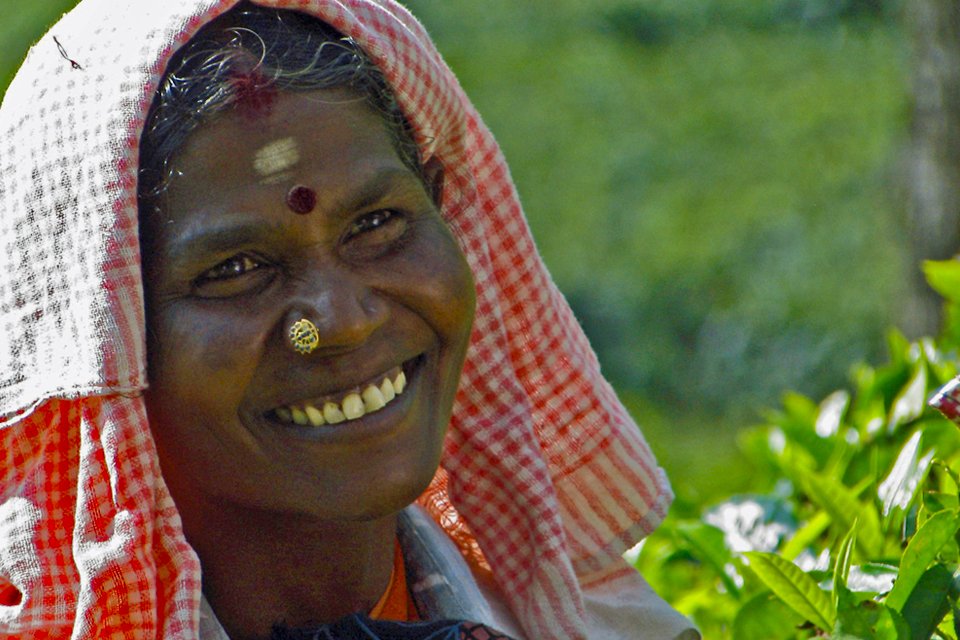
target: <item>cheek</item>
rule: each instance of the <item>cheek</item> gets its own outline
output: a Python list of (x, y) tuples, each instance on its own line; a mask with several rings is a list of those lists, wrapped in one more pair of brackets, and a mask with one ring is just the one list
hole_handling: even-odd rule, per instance
[(462, 341), (464, 350), (470, 334), (474, 318), (476, 299), (475, 287), (472, 274), (466, 261), (457, 247), (455, 260), (445, 265), (447, 268), (438, 287), (444, 289), (447, 293), (443, 300), (440, 311), (445, 327), (453, 340)]
[[(217, 409), (220, 404), (233, 404), (233, 413), (256, 366), (262, 345), (262, 333), (251, 323), (242, 319), (199, 313), (173, 305), (153, 315), (150, 322), (149, 363), (149, 377), (152, 390), (169, 404), (167, 410), (176, 407), (189, 411), (200, 410), (209, 405)], [(231, 410), (228, 405), (221, 410)]]
[[(249, 460), (250, 451), (257, 451), (256, 444), (242, 426), (241, 413), (259, 357), (262, 344), (252, 323), (201, 313), (187, 305), (174, 305), (150, 316), (151, 337), (148, 345), (150, 385), (145, 396), (150, 423), (157, 445), (163, 474), (177, 500), (191, 500), (197, 486), (205, 486), (212, 493), (221, 493), (240, 472), (236, 467), (236, 460)], [(213, 468), (222, 471), (213, 475)]]
[(423, 301), (425, 318), (445, 340), (453, 346), (468, 339), (473, 322), (475, 303), (475, 290), (473, 276), (462, 252), (450, 232), (438, 221), (432, 233), (412, 251), (407, 261), (413, 267), (405, 278), (408, 286), (412, 283), (417, 283), (420, 296)]

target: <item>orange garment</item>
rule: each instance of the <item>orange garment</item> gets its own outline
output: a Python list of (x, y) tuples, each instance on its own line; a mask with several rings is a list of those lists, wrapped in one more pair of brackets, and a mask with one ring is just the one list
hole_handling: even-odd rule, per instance
[(407, 583), (403, 554), (399, 542), (395, 542), (394, 564), (389, 583), (386, 590), (369, 614), (371, 619), (403, 621), (416, 621), (420, 619), (414, 602), (410, 595)]

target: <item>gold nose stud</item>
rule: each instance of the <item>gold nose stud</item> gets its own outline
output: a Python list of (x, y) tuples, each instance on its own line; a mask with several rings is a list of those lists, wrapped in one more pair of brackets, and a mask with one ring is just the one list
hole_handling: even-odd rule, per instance
[(303, 318), (294, 323), (290, 328), (289, 333), (290, 340), (293, 347), (298, 353), (305, 355), (310, 353), (315, 350), (319, 343), (319, 333), (317, 328), (309, 319)]

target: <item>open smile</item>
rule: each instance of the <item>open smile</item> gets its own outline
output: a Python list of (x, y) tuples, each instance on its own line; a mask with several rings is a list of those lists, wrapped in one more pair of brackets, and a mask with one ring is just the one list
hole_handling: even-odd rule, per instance
[(281, 423), (309, 427), (320, 427), (326, 425), (334, 425), (359, 419), (366, 415), (379, 411), (397, 399), (404, 391), (407, 386), (408, 377), (412, 376), (424, 359), (421, 355), (392, 368), (356, 386), (321, 397), (278, 407), (268, 412), (268, 417)]

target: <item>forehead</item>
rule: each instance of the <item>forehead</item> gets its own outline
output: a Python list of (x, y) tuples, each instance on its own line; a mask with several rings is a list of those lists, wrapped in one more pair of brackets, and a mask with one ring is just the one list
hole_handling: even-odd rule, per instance
[(379, 165), (403, 166), (382, 117), (356, 95), (343, 90), (327, 90), (305, 93), (274, 93), (269, 96), (269, 104), (252, 117), (248, 110), (236, 109), (220, 115), (196, 130), (173, 159), (175, 183), (185, 178), (202, 179), (209, 187), (220, 183), (256, 185), (287, 183), (319, 174), (339, 174), (339, 179), (349, 179), (352, 171)]

